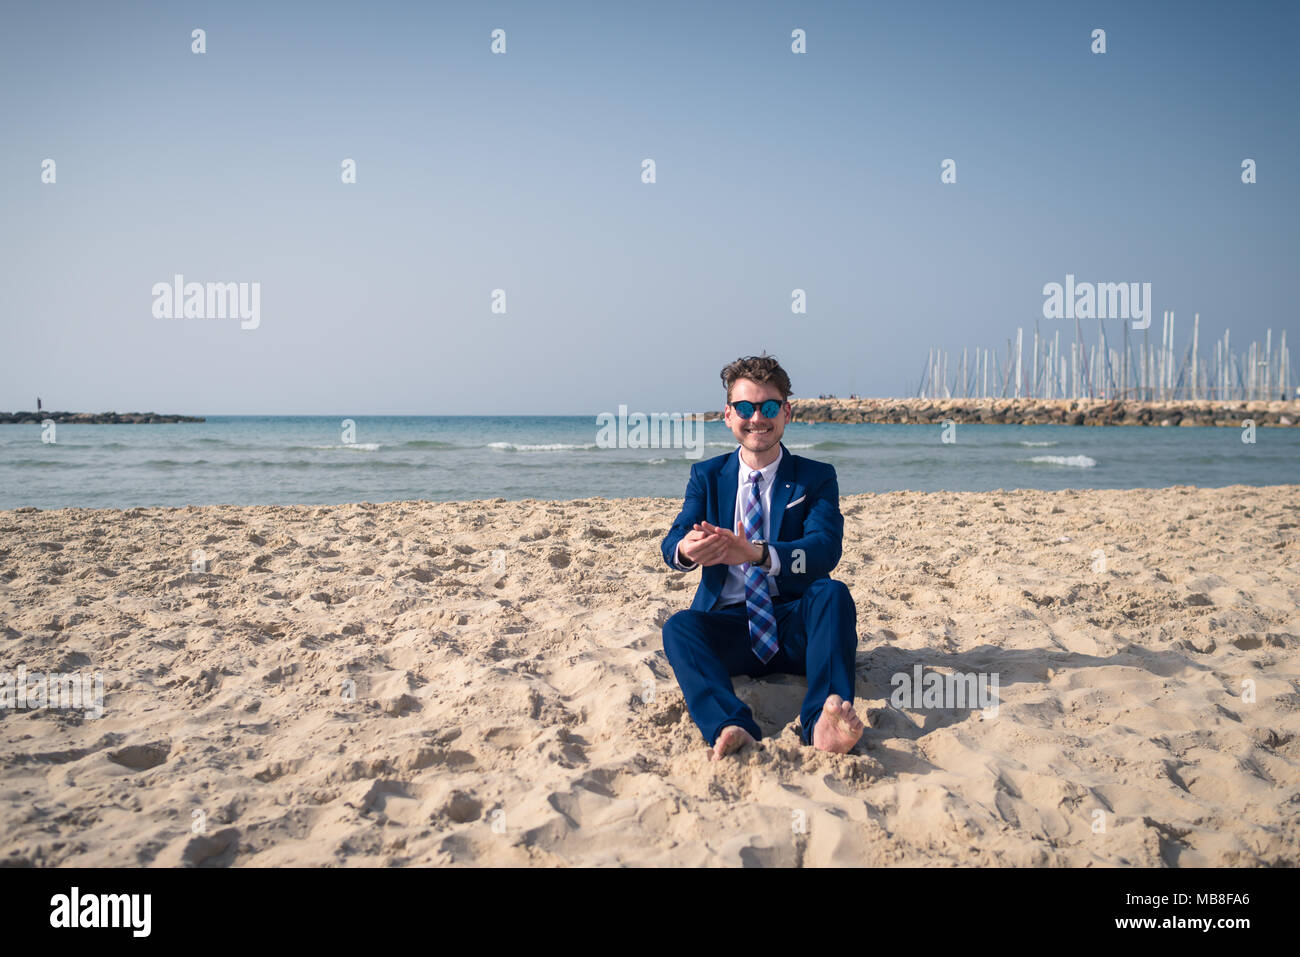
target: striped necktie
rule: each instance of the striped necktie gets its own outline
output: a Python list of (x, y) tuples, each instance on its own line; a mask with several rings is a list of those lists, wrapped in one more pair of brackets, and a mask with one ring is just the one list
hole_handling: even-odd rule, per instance
[[(776, 620), (767, 582), (767, 575), (761, 568), (746, 562), (742, 567), (744, 575), (748, 623), (752, 650), (762, 662), (767, 663), (775, 654), (778, 649)], [(760, 471), (750, 471), (743, 514), (743, 525), (746, 539), (751, 541), (760, 537), (763, 525), (761, 498), (759, 492)]]

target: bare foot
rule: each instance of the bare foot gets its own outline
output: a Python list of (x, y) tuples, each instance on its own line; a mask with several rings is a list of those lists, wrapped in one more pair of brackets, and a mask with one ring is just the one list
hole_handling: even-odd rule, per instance
[(710, 760), (715, 761), (728, 754), (738, 750), (747, 744), (755, 744), (755, 739), (746, 731), (737, 725), (729, 725), (724, 727), (718, 736), (712, 751)]
[(848, 753), (864, 733), (864, 723), (859, 719), (850, 702), (844, 701), (840, 696), (833, 694), (826, 699), (821, 713), (814, 727), (813, 742), (815, 748), (836, 753)]

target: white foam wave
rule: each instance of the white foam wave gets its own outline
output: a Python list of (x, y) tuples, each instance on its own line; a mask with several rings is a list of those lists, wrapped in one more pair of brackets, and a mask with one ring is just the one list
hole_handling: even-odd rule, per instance
[(1098, 464), (1095, 459), (1085, 455), (1062, 456), (1050, 455), (1039, 455), (1031, 458), (1027, 461), (1034, 464), (1051, 465), (1061, 467), (1090, 468), (1094, 467)]
[[(734, 449), (739, 443), (733, 441), (731, 442), (706, 442), (704, 446), (709, 447), (730, 448)], [(812, 449), (816, 447), (816, 443), (784, 443), (787, 449)]]
[(488, 448), (505, 451), (537, 452), (552, 451), (587, 450), (597, 448), (596, 444), (592, 443), (586, 444), (569, 444), (561, 443), (539, 444), (519, 444), (507, 442), (493, 442), (488, 444)]
[(331, 450), (338, 449), (356, 451), (376, 451), (382, 446), (378, 443), (344, 443), (342, 444), (313, 446), (314, 449), (323, 450)]
[(1057, 441), (1022, 441), (1019, 444), (1025, 447), (1053, 447), (1059, 444)]

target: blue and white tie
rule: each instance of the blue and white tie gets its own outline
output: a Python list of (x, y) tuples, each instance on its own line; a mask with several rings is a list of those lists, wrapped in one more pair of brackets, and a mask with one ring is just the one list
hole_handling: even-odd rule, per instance
[[(762, 662), (767, 663), (778, 650), (776, 620), (767, 582), (767, 575), (761, 568), (746, 562), (742, 567), (744, 575), (748, 623), (752, 650)], [(760, 471), (750, 471), (743, 514), (744, 537), (751, 541), (760, 537), (763, 524), (761, 499), (759, 493)]]

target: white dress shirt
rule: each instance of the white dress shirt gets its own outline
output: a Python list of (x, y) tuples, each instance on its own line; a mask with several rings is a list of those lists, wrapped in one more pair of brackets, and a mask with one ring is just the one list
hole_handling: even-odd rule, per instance
[[(762, 510), (762, 539), (771, 542), (770, 527), (772, 491), (777, 470), (784, 453), (780, 450), (777, 459), (759, 471), (759, 493)], [(729, 565), (726, 580), (717, 603), (717, 607), (745, 601), (745, 576), (743, 565)], [(745, 502), (747, 497), (750, 473), (755, 470), (748, 467), (742, 458), (739, 463), (737, 492), (731, 531), (740, 528), (743, 536), (743, 519)], [(776, 551), (769, 547), (768, 552), (770, 565), (767, 582), (770, 596), (774, 597), (779, 593), (775, 579), (780, 572), (780, 560)], [(676, 558), (679, 567), (686, 571), (688, 566), (683, 565), (679, 542)]]

